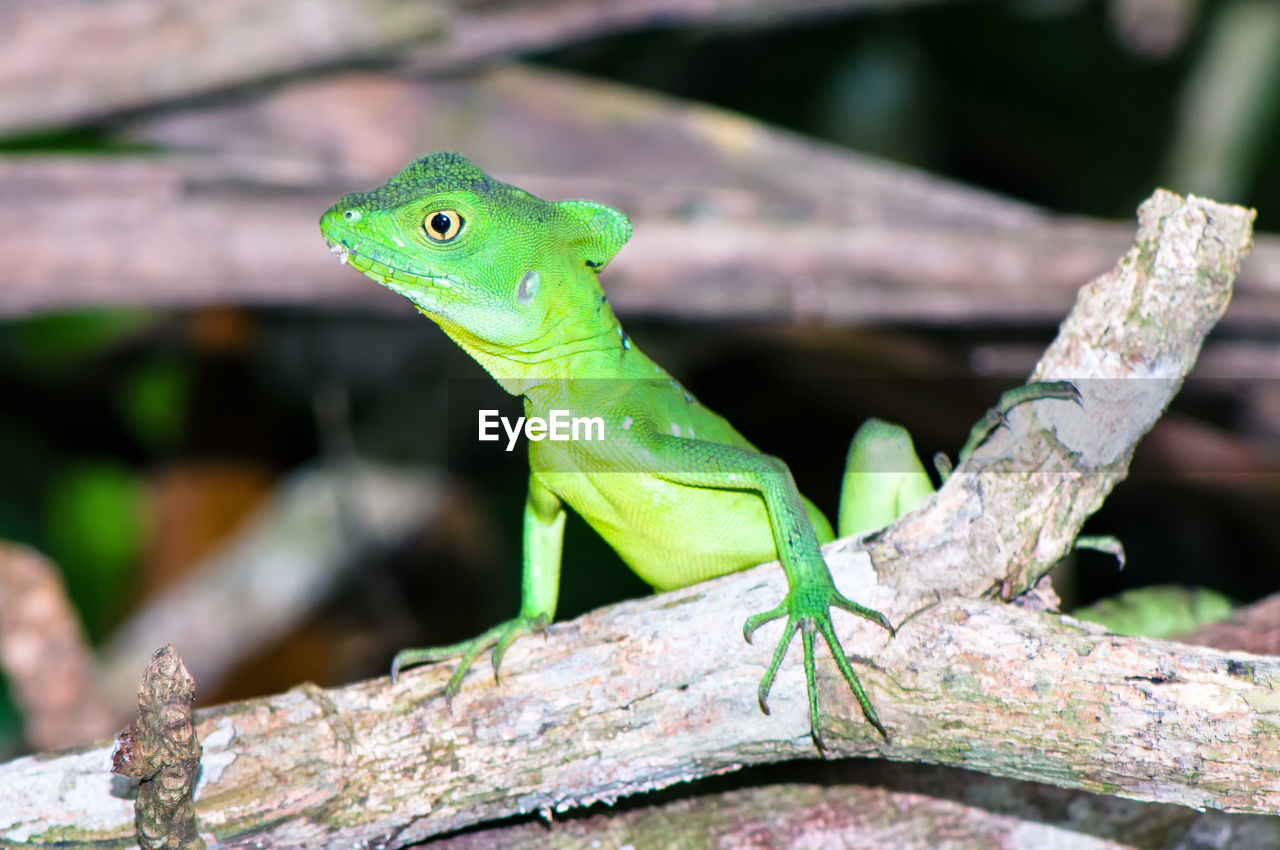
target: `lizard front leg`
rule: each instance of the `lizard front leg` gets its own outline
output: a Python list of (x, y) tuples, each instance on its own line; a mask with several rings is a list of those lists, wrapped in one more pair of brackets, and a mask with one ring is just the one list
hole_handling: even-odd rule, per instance
[(821, 750), (814, 646), (816, 634), (822, 636), (867, 720), (887, 739), (887, 733), (848, 659), (832, 626), (830, 610), (834, 606), (864, 618), (893, 633), (893, 627), (883, 614), (847, 599), (837, 590), (821, 552), (815, 528), (788, 468), (781, 460), (743, 447), (651, 433), (644, 442), (651, 461), (646, 464), (655, 477), (674, 483), (703, 488), (754, 491), (762, 497), (779, 559), (788, 582), (788, 594), (775, 609), (749, 617), (744, 624), (744, 636), (750, 643), (751, 635), (765, 623), (786, 617), (786, 625), (757, 691), (760, 709), (769, 714), (767, 698), (786, 651), (797, 632), (801, 634), (811, 736)]
[(506, 650), (517, 637), (536, 631), (544, 631), (554, 618), (558, 598), (563, 540), (566, 511), (560, 499), (540, 481), (536, 474), (531, 474), (524, 512), (523, 543), (522, 597), (520, 612), (516, 618), (491, 628), (475, 638), (448, 646), (400, 650), (393, 660), (391, 674), (393, 682), (403, 668), (423, 663), (459, 658), (458, 666), (444, 689), (447, 705), (457, 693), (468, 669), (481, 652), (493, 646), (491, 658), (496, 682), (502, 658)]

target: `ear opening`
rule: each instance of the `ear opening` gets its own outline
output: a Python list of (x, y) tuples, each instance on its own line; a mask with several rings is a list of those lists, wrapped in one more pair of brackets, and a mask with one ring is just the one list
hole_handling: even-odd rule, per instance
[(628, 240), (631, 234), (631, 224), (624, 214), (606, 205), (590, 201), (573, 200), (558, 202), (557, 206), (564, 213), (571, 224), (574, 244), (579, 248), (585, 265), (596, 271), (602, 270)]

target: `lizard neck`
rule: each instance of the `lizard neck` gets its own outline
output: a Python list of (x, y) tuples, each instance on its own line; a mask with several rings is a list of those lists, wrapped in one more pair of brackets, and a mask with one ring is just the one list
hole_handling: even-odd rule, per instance
[(446, 333), (481, 365), (509, 393), (549, 401), (562, 395), (566, 385), (572, 381), (621, 379), (628, 377), (654, 377), (649, 373), (658, 368), (635, 347), (606, 302), (601, 300), (600, 308), (588, 322), (561, 322), (536, 339), (518, 346), (496, 344), (470, 333), (464, 329), (440, 324)]

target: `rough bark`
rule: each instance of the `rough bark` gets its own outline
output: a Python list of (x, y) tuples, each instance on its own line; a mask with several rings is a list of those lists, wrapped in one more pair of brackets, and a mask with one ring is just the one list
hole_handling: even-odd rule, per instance
[(202, 749), (192, 721), (191, 708), (195, 695), (195, 683), (171, 644), (154, 652), (144, 675), (137, 701), (138, 707), (135, 721), (118, 734), (111, 758), (111, 772), (139, 782), (134, 808), (137, 842), (145, 850), (205, 850), (205, 843), (198, 833), (193, 796), (201, 765)]

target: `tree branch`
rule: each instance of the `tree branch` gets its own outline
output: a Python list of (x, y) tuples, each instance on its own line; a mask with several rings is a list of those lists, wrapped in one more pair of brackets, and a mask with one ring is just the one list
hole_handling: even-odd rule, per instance
[[(808, 761), (770, 767), (696, 784), (670, 803), (658, 800), (601, 813), (580, 813), (548, 823), (532, 821), (490, 827), (432, 841), (433, 850), (501, 850), (526, 847), (581, 847), (592, 840), (603, 846), (662, 846), (672, 840), (673, 825), (681, 836), (703, 835), (732, 847), (743, 835), (756, 846), (835, 846), (873, 850), (889, 845), (899, 850), (934, 850), (940, 847), (1069, 846), (1077, 850), (1172, 850), (1190, 843), (1195, 835), (1213, 835), (1218, 847), (1280, 847), (1280, 817), (1197, 811), (1177, 805), (1146, 803), (941, 767), (854, 759), (819, 763)], [(1249, 639), (1243, 629), (1250, 623), (1274, 630), (1280, 596), (1237, 610), (1238, 636), (1197, 633), (1195, 642), (1219, 648), (1239, 648), (1210, 643), (1210, 638)]]
[[(838, 540), (825, 551), (837, 581), (849, 596), (886, 612), (901, 628), (895, 640), (849, 617), (836, 624), (847, 649), (866, 660), (858, 668), (893, 739), (886, 743), (867, 729), (831, 664), (820, 665), (824, 737), (834, 753), (967, 766), (1000, 775), (1189, 805), (1268, 814), (1280, 808), (1280, 706), (1275, 699), (1280, 660), (1111, 635), (1085, 623), (972, 597), (1025, 590), (1069, 547), (1082, 521), (1122, 475), (1135, 442), (1157, 417), (1190, 367), (1204, 335), (1227, 305), (1232, 279), (1250, 245), (1252, 212), (1159, 192), (1142, 207), (1138, 242), (1114, 270), (1086, 287), (1037, 374), (1080, 380), (1085, 406), (1053, 401), (1026, 405), (926, 506), (866, 541)], [(508, 654), (500, 687), (471, 676), (448, 714), (439, 699), (450, 665), (422, 667), (393, 688), (384, 678), (327, 691), (311, 686), (199, 713), (205, 757), (197, 811), (214, 847), (256, 841), (334, 847), (364, 840), (393, 848), (480, 822), (538, 810), (559, 811), (760, 763), (813, 756), (799, 665), (787, 665), (773, 691), (771, 716), (760, 715), (753, 696), (770, 647), (745, 647), (737, 637), (746, 613), (771, 608), (786, 590), (781, 570), (766, 566), (666, 594), (616, 605), (552, 627), (548, 641), (524, 638)], [(18, 812), (0, 819), (0, 838), (40, 842), (75, 828), (88, 839), (111, 842), (129, 829), (130, 803), (110, 794), (98, 750), (19, 760), (0, 767), (0, 795), (17, 795)], [(1056, 436), (1029, 427), (1032, 415), (1056, 428)]]
[(0, 103), (0, 134), (98, 118), (117, 111), (229, 88), (271, 77), (357, 61), (387, 64), (406, 59), (419, 70), (472, 65), (509, 54), (545, 49), (615, 31), (651, 26), (719, 22), (758, 23), (875, 6), (911, 5), (941, 0), (796, 0), (780, 5), (767, 0), (719, 0), (713, 3), (688, 3), (683, 0), (630, 0), (626, 3), (603, 3), (596, 0), (494, 0), (475, 4), (450, 0), (296, 0), (266, 4), (243, 0), (196, 4), (167, 0), (106, 0), (90, 3), (73, 0), (10, 0), (0, 8), (0, 31), (6, 32), (8, 49), (0, 57), (0, 87), (7, 95)]
[[(634, 240), (610, 267), (605, 287), (621, 313), (823, 323), (1055, 321), (1067, 310), (1081, 281), (1104, 271), (1132, 240), (1132, 226), (1055, 216), (1012, 200), (816, 143), (723, 111), (544, 71), (508, 69), (470, 79), (428, 84), (363, 73), (290, 86), (267, 97), (153, 117), (134, 124), (130, 140), (188, 152), (179, 156), (139, 158), (0, 158), (0, 232), (21, 247), (24, 262), (9, 269), (0, 296), (0, 315), (101, 305), (175, 307), (216, 303), (341, 305), (357, 309), (413, 312), (405, 302), (332, 261), (318, 236), (317, 216), (344, 192), (373, 185), (428, 148), (464, 150), (489, 171), (548, 197), (591, 197), (623, 208), (637, 225)], [(1280, 322), (1280, 242), (1268, 237), (1255, 252), (1229, 320), (1238, 327)], [(68, 227), (77, 232), (76, 251), (65, 250)]]
[(0, 669), (23, 716), (25, 738), (34, 747), (51, 749), (86, 743), (111, 732), (114, 724), (93, 659), (79, 619), (67, 596), (58, 569), (40, 554), (24, 546), (0, 543)]
[(298, 625), (360, 559), (391, 546), (441, 511), (446, 485), (420, 470), (383, 468), (377, 465), (348, 463), (298, 471), (257, 514), (221, 546), (125, 621), (99, 649), (108, 704), (117, 709), (136, 700), (138, 672), (160, 640), (186, 647), (183, 660), (205, 694), (221, 686), (238, 663)]

